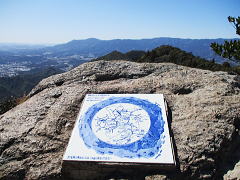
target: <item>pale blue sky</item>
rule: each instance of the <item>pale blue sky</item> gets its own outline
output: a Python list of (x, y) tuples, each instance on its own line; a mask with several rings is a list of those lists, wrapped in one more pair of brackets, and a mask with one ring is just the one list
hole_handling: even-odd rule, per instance
[(69, 41), (75, 39), (84, 39), (92, 37), (102, 39), (114, 39), (118, 38), (123, 39), (135, 39), (161, 37), (196, 38), (236, 38), (235, 30), (227, 20), (227, 16), (240, 16), (240, 0), (0, 0), (0, 42), (35, 43), (60, 43)]

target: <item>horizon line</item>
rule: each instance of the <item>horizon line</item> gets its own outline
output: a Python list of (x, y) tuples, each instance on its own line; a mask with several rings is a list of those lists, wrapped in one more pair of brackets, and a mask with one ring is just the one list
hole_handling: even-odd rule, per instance
[(190, 38), (172, 37), (166, 37), (162, 36), (164, 37), (160, 37), (144, 38), (122, 38), (104, 39), (92, 37), (80, 39), (74, 39), (66, 41), (51, 43), (52, 42), (47, 42), (43, 43), (39, 42), (33, 43), (35, 42), (0, 42), (0, 45), (26, 45), (35, 46), (39, 45), (52, 46), (60, 44), (65, 44), (74, 41), (81, 41), (93, 39), (103, 41), (120, 40), (146, 40), (157, 39), (164, 38), (177, 39), (200, 40), (212, 40), (223, 39), (227, 40), (238, 39), (240, 40), (240, 38), (226, 38), (222, 37), (216, 38)]

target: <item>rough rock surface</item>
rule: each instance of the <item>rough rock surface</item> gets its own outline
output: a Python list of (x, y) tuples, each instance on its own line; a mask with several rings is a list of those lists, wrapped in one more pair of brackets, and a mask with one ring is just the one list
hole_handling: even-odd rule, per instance
[(240, 153), (239, 149), (240, 145), (239, 131), (240, 125), (240, 77), (222, 72), (215, 72), (190, 68), (168, 63), (155, 64), (126, 62), (127, 61), (98, 61), (84, 64), (68, 72), (50, 77), (40, 82), (29, 94), (30, 99), (11, 110), (0, 116), (0, 179), (68, 179), (61, 174), (62, 158), (72, 129), (82, 101), (86, 93), (163, 93), (168, 101), (172, 117), (171, 127), (176, 147), (176, 156), (178, 164), (178, 169), (175, 173), (165, 174), (158, 173), (145, 177), (149, 179), (222, 179), (224, 174), (236, 164), (239, 159)]
[(240, 180), (240, 160), (235, 166), (233, 170), (228, 171), (227, 174), (224, 175), (224, 180)]

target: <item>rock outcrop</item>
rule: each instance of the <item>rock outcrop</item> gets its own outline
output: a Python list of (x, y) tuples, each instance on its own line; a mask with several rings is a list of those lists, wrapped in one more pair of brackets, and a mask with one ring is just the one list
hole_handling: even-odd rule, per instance
[(227, 171), (233, 169), (240, 157), (240, 137), (239, 133), (240, 123), (240, 76), (228, 74), (224, 72), (215, 72), (190, 68), (168, 63), (151, 64), (145, 63), (136, 63), (124, 61), (98, 61), (96, 62), (86, 63), (68, 72), (50, 77), (41, 81), (31, 92), (27, 101), (11, 110), (0, 116), (0, 179), (66, 179), (61, 172), (62, 158), (84, 96), (88, 93), (163, 93), (168, 101), (172, 118), (171, 127), (174, 139), (178, 167), (176, 173), (164, 174), (158, 172), (154, 175), (149, 175), (145, 179), (221, 179)]

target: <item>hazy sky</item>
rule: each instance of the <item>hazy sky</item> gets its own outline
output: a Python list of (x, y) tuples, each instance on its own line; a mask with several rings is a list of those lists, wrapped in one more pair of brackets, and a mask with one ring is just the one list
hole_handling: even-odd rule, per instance
[(92, 37), (103, 39), (114, 39), (119, 38), (124, 39), (128, 38), (133, 39), (161, 37), (196, 38), (236, 38), (235, 30), (227, 20), (227, 16), (240, 16), (240, 0), (0, 0), (0, 42), (35, 43), (60, 43), (69, 41), (75, 39), (84, 39)]

